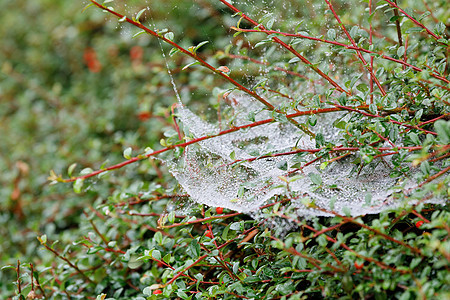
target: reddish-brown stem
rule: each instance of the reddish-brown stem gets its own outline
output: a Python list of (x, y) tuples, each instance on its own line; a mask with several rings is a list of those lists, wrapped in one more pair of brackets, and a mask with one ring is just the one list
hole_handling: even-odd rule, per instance
[[(424, 129), (417, 126), (414, 126), (410, 125), (397, 121), (390, 119), (388, 119), (389, 122), (395, 124), (399, 125), (412, 129), (416, 129), (420, 131), (422, 131), (426, 133), (431, 134), (436, 136), (438, 134), (437, 133), (430, 131)], [(380, 118), (384, 118), (383, 116), (371, 114), (364, 111), (358, 110), (353, 108), (340, 105), (336, 104), (336, 107), (351, 111), (357, 112), (365, 116), (372, 117)]]
[(93, 283), (93, 281), (80, 269), (75, 265), (68, 259), (65, 257), (61, 255), (55, 250), (48, 246), (46, 243), (42, 242), (41, 241), (41, 245), (49, 251), (51, 252), (57, 257), (64, 261), (79, 274), (87, 281), (91, 283)]
[[(171, 284), (188, 270), (193, 267), (201, 261), (208, 257), (208, 253), (204, 255), (200, 256), (196, 261), (189, 266), (185, 268), (176, 275), (169, 281), (165, 284), (164, 283), (164, 287), (170, 284)], [(257, 226), (255, 226), (245, 231), (240, 235), (234, 238), (229, 240), (223, 244), (216, 248), (219, 250), (225, 247), (234, 241), (238, 238), (244, 235), (245, 235), (255, 229), (256, 229)]]
[[(141, 160), (160, 154), (179, 147), (183, 148), (188, 146), (205, 140), (224, 135), (243, 129), (250, 128), (270, 123), (276, 121), (272, 118), (267, 119), (240, 126), (233, 127), (219, 132), (219, 133), (198, 138), (182, 143), (166, 147), (148, 154), (137, 156), (115, 165), (81, 176), (75, 177), (68, 179), (55, 179), (64, 182), (72, 182), (78, 179), (86, 179), (108, 171), (118, 169)], [(357, 109), (365, 109), (367, 106), (361, 106), (356, 109), (349, 107), (339, 105), (335, 105), (335, 107), (312, 110), (306, 111), (302, 111), (286, 115), (288, 119), (301, 116), (325, 113), (347, 110), (357, 112), (370, 117), (384, 118), (381, 116), (367, 113)], [(394, 120), (389, 120), (389, 122), (407, 127), (413, 129), (417, 129), (430, 134), (436, 135), (436, 133), (415, 126), (411, 126)], [(308, 151), (309, 152), (317, 152), (315, 151)]]
[[(127, 212), (123, 211), (122, 212), (126, 213), (131, 216), (142, 216), (140, 217), (148, 216), (152, 216), (159, 217), (167, 215), (168, 214), (154, 213), (139, 213), (131, 211)], [(175, 218), (185, 218), (186, 216), (179, 215), (175, 215)]]
[(18, 260), (17, 263), (16, 271), (17, 277), (17, 282), (18, 294), (20, 295), (22, 291), (21, 288), (20, 270), (20, 260)]
[[(403, 45), (402, 38), (401, 28), (400, 23), (398, 11), (398, 7), (397, 9), (394, 9), (394, 16), (397, 17), (395, 21), (397, 33), (398, 43), (399, 46), (401, 46)], [(395, 0), (394, 1), (394, 2), (397, 6), (397, 1)]]
[(441, 38), (435, 34), (425, 26), (421, 23), (414, 19), (413, 17), (408, 14), (395, 3), (389, 0), (383, 0), (390, 4), (390, 6), (391, 6), (397, 9), (408, 18), (415, 24), (420, 27), (424, 29), (427, 33), (437, 40)]
[[(234, 30), (244, 32), (263, 32), (267, 34), (279, 34), (285, 36), (298, 37), (322, 42), (327, 43), (346, 48), (346, 49), (355, 50), (378, 56), (381, 58), (395, 62), (406, 66), (418, 72), (422, 72), (424, 70), (408, 63), (400, 59), (396, 59), (383, 54), (377, 53), (377, 52), (358, 47), (355, 47), (351, 45), (347, 45), (339, 42), (327, 40), (326, 39), (316, 38), (299, 34), (294, 34), (277, 31), (272, 30), (252, 29), (244, 29), (232, 27), (230, 27)], [(448, 84), (450, 81), (444, 77), (430, 72), (430, 76), (445, 82)]]
[(153, 201), (155, 201), (168, 198), (170, 199), (173, 198), (177, 198), (188, 197), (188, 195), (187, 194), (183, 194), (177, 195), (179, 194), (171, 195), (165, 195), (155, 196), (155, 198), (147, 199), (142, 199), (138, 198), (143, 195), (141, 193), (138, 197), (136, 197), (137, 201), (123, 202), (115, 204), (113, 205), (116, 207), (124, 206), (126, 205), (130, 205), (130, 206), (148, 202)]
[(450, 166), (447, 167), (439, 172), (429, 177), (424, 181), (420, 184), (419, 183), (418, 187), (421, 187), (427, 183), (428, 183), (436, 179), (441, 176), (450, 171)]
[(231, 214), (221, 215), (208, 217), (208, 218), (197, 219), (193, 221), (185, 222), (181, 223), (177, 223), (170, 225), (165, 226), (167, 225), (159, 226), (162, 228), (170, 228), (188, 225), (197, 223), (201, 223), (205, 221), (208, 221), (216, 219), (224, 219), (232, 217), (239, 215), (241, 215), (241, 213), (233, 213)]
[[(292, 247), (288, 248), (284, 248), (283, 250), (296, 256), (302, 257), (303, 258), (309, 261), (309, 263), (310, 263), (318, 269), (321, 270), (320, 264), (322, 264), (322, 261), (308, 256), (301, 253), (296, 250)], [(334, 269), (335, 271), (344, 272), (344, 270), (336, 268), (336, 267), (329, 265), (328, 264), (329, 267)], [(284, 245), (278, 238), (271, 236), (271, 240), (272, 239), (276, 241), (279, 241)]]
[[(267, 62), (260, 61), (253, 58), (251, 58), (247, 56), (230, 54), (223, 54), (226, 56), (230, 58), (235, 58), (239, 59), (248, 60), (257, 64), (268, 66), (270, 66), (271, 65)], [(280, 67), (274, 66), (273, 68), (276, 70), (298, 77), (308, 80), (309, 80), (309, 78), (302, 74), (285, 69)]]
[[(374, 92), (373, 79), (372, 73), (370, 73), (370, 103), (373, 104), (374, 97), (373, 92)], [(370, 21), (369, 34), (369, 45), (372, 45), (373, 43), (373, 30), (372, 21)], [(372, 56), (370, 56), (370, 64), (372, 71), (373, 69), (374, 61), (374, 57)], [(372, 13), (372, 0), (369, 0), (369, 15), (373, 14)]]
[(378, 137), (386, 142), (387, 142), (394, 148), (396, 147), (394, 143), (387, 138), (382, 136), (381, 134), (374, 130), (370, 130), (375, 133)]
[(439, 23), (439, 20), (434, 16), (433, 11), (426, 2), (426, 0), (422, 0), (422, 1), (428, 12), (430, 12), (430, 15), (434, 21), (434, 22)]
[(179, 105), (178, 103), (174, 103), (171, 108), (172, 115), (172, 119), (175, 127), (175, 129), (178, 135), (179, 140), (182, 140), (183, 138), (183, 136), (178, 125), (176, 120), (174, 111)]
[[(375, 263), (375, 264), (384, 269), (389, 269), (393, 271), (399, 272), (398, 270), (370, 257), (365, 256), (355, 251), (348, 246), (344, 243), (341, 243), (340, 246), (349, 251), (353, 253), (358, 257), (363, 259), (369, 262)], [(321, 234), (323, 234), (312, 227), (306, 224), (301, 225), (315, 232), (315, 237)], [(327, 235), (324, 235), (327, 240), (333, 243), (337, 243), (337, 240), (332, 238)], [(406, 273), (408, 272), (402, 270), (401, 273)], [(343, 224), (338, 224), (341, 225)]]
[(32, 290), (34, 290), (34, 281), (32, 280), (36, 280), (36, 285), (37, 287), (40, 291), (44, 297), (44, 299), (47, 299), (45, 292), (41, 286), (39, 282), (39, 278), (38, 276), (34, 277), (34, 266), (31, 262), (30, 264), (30, 268), (31, 274), (30, 274), (32, 285)]
[[(63, 182), (72, 182), (78, 179), (84, 179), (89, 178), (108, 171), (121, 168), (125, 166), (150, 157), (155, 156), (173, 149), (181, 147), (182, 148), (199, 142), (205, 140), (224, 135), (243, 129), (250, 128), (270, 123), (276, 121), (272, 118), (267, 119), (240, 126), (230, 128), (222, 131), (217, 134), (205, 136), (191, 140), (187, 142), (174, 145), (161, 149), (145, 155), (140, 155), (115, 165), (99, 170), (93, 172), (82, 176), (75, 177), (68, 179), (62, 179)], [(320, 109), (307, 111), (303, 111), (287, 115), (285, 116), (289, 119), (300, 116), (320, 113), (324, 113), (338, 111), (342, 109), (336, 108), (326, 108)]]
[[(346, 94), (350, 96), (351, 92), (345, 90), (341, 87), (327, 75), (324, 73), (310, 62), (303, 56), (295, 50), (292, 46), (287, 44), (281, 40), (277, 37), (272, 37), (272, 40), (280, 45), (292, 53), (302, 61), (327, 81), (339, 91)], [(261, 24), (260, 24), (249, 17), (242, 12), (234, 6), (228, 2), (224, 0), (219, 0), (224, 4), (236, 13), (240, 14), (241, 17), (256, 27), (260, 28), (264, 33), (265, 27)]]
[(422, 122), (417, 125), (418, 126), (420, 127), (425, 125), (428, 124), (433, 123), (440, 119), (445, 118), (450, 116), (450, 113), (445, 113), (447, 114), (444, 114), (440, 116), (430, 120)]
[(420, 249), (416, 248), (415, 248), (384, 233), (365, 224), (357, 221), (354, 218), (341, 215), (335, 211), (324, 209), (320, 207), (314, 205), (313, 208), (327, 213), (332, 214), (343, 219), (344, 221), (352, 223), (368, 230), (376, 234), (381, 236), (386, 239), (392, 242), (396, 243), (405, 247), (409, 249), (414, 253), (421, 255), (423, 255), (422, 251)]
[[(408, 42), (408, 34), (405, 39), (405, 46), (404, 55), (403, 59), (405, 63), (407, 62), (407, 58)], [(403, 67), (404, 71), (406, 68), (406, 67), (404, 64)]]
[[(169, 44), (173, 47), (178, 49), (181, 52), (191, 57), (205, 67), (209, 69), (223, 78), (235, 86), (239, 90), (244, 92), (257, 100), (264, 105), (267, 109), (271, 111), (275, 111), (281, 114), (285, 115), (287, 114), (276, 108), (265, 99), (263, 98), (254, 91), (247, 88), (233, 79), (227, 74), (220, 70), (220, 68), (216, 68), (209, 64), (198, 56), (194, 51), (190, 51), (185, 49), (173, 41), (141, 24), (138, 20), (133, 20), (101, 4), (100, 4), (94, 0), (90, 0), (93, 4), (102, 9), (135, 26), (141, 29), (145, 32)], [(314, 137), (313, 133), (303, 126), (300, 125), (299, 129), (311, 136)], [(295, 120), (288, 120), (295, 125), (299, 125)], [(311, 66), (313, 69), (317, 67)]]
[(412, 213), (421, 219), (426, 223), (430, 223), (430, 221), (424, 217), (419, 213), (415, 210), (413, 208)]
[(104, 235), (100, 233), (100, 232), (97, 227), (94, 223), (93, 221), (86, 212), (83, 212), (86, 217), (94, 230), (104, 243), (106, 245), (108, 245), (108, 242)]
[(450, 157), (450, 153), (448, 153), (446, 154), (433, 159), (430, 159), (429, 162), (434, 162)]
[[(272, 154), (269, 154), (251, 158), (234, 160), (234, 161), (227, 164), (226, 165), (230, 165), (244, 161), (251, 162), (257, 160), (266, 158), (284, 156), (291, 155), (299, 153), (311, 153), (309, 154), (318, 153), (326, 148), (319, 148), (317, 149), (297, 149), (292, 151)], [(389, 151), (395, 149), (406, 149), (412, 151), (421, 150), (423, 146), (405, 147), (397, 147), (393, 146), (392, 148), (388, 147), (384, 147), (374, 148), (375, 150), (382, 151)], [(339, 146), (330, 149), (329, 152), (352, 151), (354, 152), (360, 149), (357, 147), (343, 147)], [(350, 154), (345, 154), (342, 156), (346, 156)], [(220, 167), (225, 166), (225, 165), (221, 165)], [(388, 154), (394, 154), (393, 152)], [(334, 161), (333, 159), (329, 161)]]
[[(383, 87), (382, 88), (381, 84), (373, 72), (373, 68), (370, 67), (362, 55), (359, 50), (356, 50), (357, 56), (358, 57), (369, 72), (371, 79), (373, 79), (374, 80), (382, 95), (385, 96), (386, 94)], [(325, 0), (337, 21), (348, 38), (354, 47), (357, 47), (357, 44), (348, 32), (344, 25), (342, 23), (339, 17), (335, 11), (330, 1), (329, 0)]]

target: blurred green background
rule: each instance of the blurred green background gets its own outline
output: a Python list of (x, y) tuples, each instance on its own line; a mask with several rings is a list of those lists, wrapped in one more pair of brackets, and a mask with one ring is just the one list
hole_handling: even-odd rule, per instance
[[(159, 143), (161, 130), (167, 125), (166, 118), (168, 110), (175, 99), (160, 51), (149, 50), (150, 39), (143, 37), (134, 40), (128, 35), (121, 35), (116, 22), (107, 21), (107, 15), (93, 8), (82, 12), (87, 1), (0, 1), (0, 66), (0, 257), (1, 265), (15, 265), (19, 259), (24, 263), (32, 262), (36, 265), (45, 266), (56, 259), (39, 249), (38, 235), (45, 234), (52, 240), (73, 241), (75, 236), (86, 233), (77, 232), (79, 219), (83, 209), (92, 204), (96, 199), (109, 196), (109, 190), (114, 183), (125, 188), (133, 178), (153, 179), (157, 175), (149, 163), (141, 165), (140, 169), (132, 167), (116, 173), (109, 183), (99, 183), (94, 191), (78, 195), (73, 192), (70, 184), (50, 185), (47, 180), (50, 170), (67, 177), (67, 167), (74, 162), (78, 163), (77, 172), (83, 167), (97, 168), (106, 161), (108, 165), (123, 160), (122, 152), (127, 146), (139, 150)], [(0, 274), (0, 296), (3, 300), (14, 288), (15, 272), (11, 269), (4, 269)]]
[[(167, 54), (170, 48), (147, 36), (132, 37), (138, 30), (129, 26), (118, 26), (117, 19), (91, 6), (84, 11), (89, 1), (40, 0), (32, 1), (0, 1), (0, 138), (0, 266), (15, 266), (19, 260), (24, 264), (33, 263), (42, 269), (58, 260), (41, 248), (36, 237), (45, 233), (51, 241), (58, 240), (63, 244), (69, 244), (86, 233), (80, 227), (80, 217), (85, 209), (108, 198), (115, 192), (131, 190), (144, 181), (160, 183), (165, 187), (170, 186), (171, 177), (165, 172), (159, 172), (158, 162), (146, 162), (114, 172), (107, 180), (95, 182), (95, 190), (86, 190), (80, 195), (74, 193), (70, 184), (50, 185), (47, 179), (51, 170), (67, 178), (67, 169), (72, 163), (77, 163), (74, 175), (84, 168), (95, 169), (123, 161), (122, 153), (125, 148), (132, 147), (134, 153), (142, 153), (146, 147), (158, 148), (164, 131), (171, 128), (170, 108), (177, 100), (166, 66), (171, 68), (184, 101), (189, 102), (191, 98), (204, 99), (217, 84), (212, 74), (201, 74), (197, 71), (178, 73), (185, 59), (182, 55), (166, 62), (161, 52)], [(206, 2), (157, 1), (152, 3), (151, 18), (145, 22), (161, 29), (168, 27), (175, 32), (180, 32), (181, 45), (193, 45), (223, 33), (222, 27), (217, 27), (217, 21), (224, 22), (219, 15), (210, 16), (211, 8)], [(16, 271), (5, 267), (0, 273), (0, 298), (14, 295)], [(144, 1), (116, 1), (116, 5), (130, 16), (144, 7)], [(229, 39), (214, 39), (214, 46), (206, 50), (210, 54), (229, 43)]]

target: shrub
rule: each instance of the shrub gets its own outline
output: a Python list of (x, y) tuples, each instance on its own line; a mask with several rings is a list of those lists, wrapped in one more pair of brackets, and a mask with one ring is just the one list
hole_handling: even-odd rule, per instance
[[(398, 4), (388, 1), (350, 6), (345, 2), (302, 2), (302, 11), (283, 2), (250, 6), (221, 0), (213, 4), (201, 1), (198, 9), (184, 2), (168, 14), (179, 18), (173, 23), (160, 15), (175, 2), (138, 9), (127, 18), (119, 11), (130, 10), (124, 3), (90, 1), (96, 6), (136, 29), (136, 43), (146, 34), (145, 43), (164, 54), (159, 68), (170, 70), (166, 81), (159, 85), (151, 82), (142, 97), (149, 97), (155, 86), (173, 96), (175, 105), (166, 104), (166, 114), (160, 114), (162, 136), (148, 136), (148, 148), (135, 138), (127, 145), (122, 141), (124, 161), (83, 169), (75, 177), (76, 165), (69, 166), (67, 179), (53, 171), (49, 179), (53, 182), (72, 182), (75, 193), (95, 197), (94, 203), (85, 208), (74, 237), (63, 236), (67, 247), (54, 244), (45, 233), (37, 239), (48, 254), (58, 258), (58, 264), (45, 269), (48, 258), (42, 260), (32, 284), (22, 288), (28, 266), (16, 265), (18, 296), (29, 292), (49, 298), (66, 297), (129, 298), (233, 299), (367, 298), (440, 298), (448, 296), (449, 266), (448, 158), (450, 129), (449, 112), (448, 25), (444, 2), (418, 8), (415, 2)], [(106, 65), (91, 47), (82, 56), (89, 71), (95, 74), (106, 68), (119, 69), (110, 58)], [(190, 36), (181, 24), (192, 22), (195, 15), (215, 38), (206, 40)], [(147, 50), (134, 47), (131, 56), (134, 74), (142, 76), (142, 85), (150, 80), (142, 63)], [(233, 34), (229, 45), (210, 23), (225, 24)], [(153, 112), (141, 111), (138, 119), (155, 121)], [(168, 176), (169, 170), (177, 180), (178, 185)], [(125, 167), (140, 161), (139, 167)]]

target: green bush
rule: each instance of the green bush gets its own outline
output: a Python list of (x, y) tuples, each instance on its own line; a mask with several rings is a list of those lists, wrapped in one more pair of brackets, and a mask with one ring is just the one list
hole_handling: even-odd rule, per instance
[[(12, 30), (2, 29), (4, 41), (0, 47), (3, 59), (1, 95), (6, 104), (0, 127), (7, 137), (0, 147), (9, 157), (1, 157), (2, 175), (2, 224), (1, 246), (3, 267), (0, 276), (0, 293), (4, 298), (195, 299), (432, 298), (449, 298), (450, 223), (448, 205), (450, 116), (449, 111), (448, 18), (445, 1), (418, 4), (414, 1), (351, 3), (342, 1), (254, 2), (250, 1), (182, 2), (96, 1), (82, 13), (79, 4), (43, 1), (1, 4), (0, 16)], [(257, 163), (274, 175), (267, 176), (257, 168)], [(222, 153), (211, 146), (224, 146)], [(68, 189), (68, 182), (73, 182), (73, 191)]]

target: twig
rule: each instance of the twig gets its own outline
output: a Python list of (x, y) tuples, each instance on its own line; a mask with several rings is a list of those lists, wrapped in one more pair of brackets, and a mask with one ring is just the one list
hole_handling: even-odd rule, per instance
[(47, 250), (51, 252), (57, 257), (64, 261), (71, 267), (76, 270), (78, 274), (79, 274), (86, 280), (90, 283), (95, 283), (84, 273), (85, 272), (81, 270), (68, 259), (61, 255), (55, 250), (50, 247), (43, 241), (39, 238), (39, 242), (40, 241), (42, 246), (44, 246)]
[[(277, 37), (272, 37), (273, 41), (274, 41), (292, 53), (297, 57), (304, 63), (326, 80), (340, 92), (347, 94), (349, 97), (351, 94), (351, 92), (345, 90), (328, 76), (315, 66), (303, 56), (295, 50), (292, 46), (285, 43)], [(265, 27), (252, 19), (246, 15), (234, 6), (225, 0), (219, 0), (224, 4), (236, 13), (240, 14), (242, 18), (249, 22), (263, 31), (265, 30)]]
[[(306, 39), (318, 41), (331, 44), (338, 46), (343, 47), (350, 50), (355, 50), (367, 53), (373, 55), (378, 56), (381, 58), (395, 62), (409, 67), (415, 71), (420, 72), (424, 70), (408, 63), (400, 59), (396, 59), (380, 53), (362, 48), (344, 44), (339, 42), (333, 41), (328, 40), (320, 38), (316, 38), (299, 34), (294, 34), (277, 31), (272, 30), (252, 29), (244, 29), (233, 27), (230, 28), (237, 31), (246, 32), (263, 32), (267, 34), (279, 34), (283, 36), (287, 36), (304, 38)], [(430, 72), (430, 76), (445, 82), (448, 84), (450, 81), (444, 77)]]

